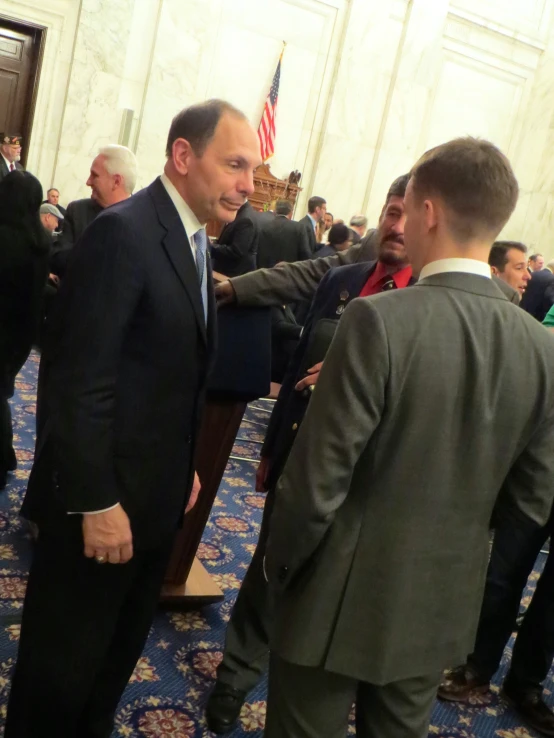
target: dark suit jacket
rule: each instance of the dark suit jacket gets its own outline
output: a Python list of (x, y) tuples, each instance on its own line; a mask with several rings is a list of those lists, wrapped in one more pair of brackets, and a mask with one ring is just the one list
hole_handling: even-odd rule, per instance
[(0, 398), (12, 396), (15, 377), (28, 357), (30, 350), (38, 335), (41, 313), (42, 296), (48, 273), (48, 242), (45, 236), (42, 246), (34, 246), (29, 235), (24, 231), (5, 225), (0, 228)]
[(307, 213), (298, 223), (303, 227), (307, 235), (309, 241), (309, 245), (312, 253), (316, 251), (317, 244), (316, 237), (312, 220)]
[[(0, 154), (0, 181), (6, 176), (10, 173), (10, 171), (3, 158)], [(15, 162), (15, 170), (23, 170), (22, 166), (19, 162)]]
[(539, 271), (533, 272), (520, 303), (521, 307), (535, 318), (542, 323), (547, 313), (554, 303), (554, 275), (547, 269)]
[[(29, 485), (24, 514), (42, 524), (54, 515), (103, 509), (120, 502), (130, 518), (135, 545), (143, 548), (160, 544), (173, 534), (181, 520), (193, 479), (193, 457), (203, 396), (214, 345), (214, 304), (210, 266), (208, 274), (209, 316), (206, 328), (196, 264), (180, 218), (160, 179), (130, 198), (105, 210), (86, 231), (75, 248), (70, 269), (62, 285), (52, 316), (48, 354), (50, 369), (46, 386), (47, 418), (32, 473), (45, 483)], [(58, 483), (53, 486), (46, 481), (53, 470)]]
[[(376, 261), (333, 268), (323, 277), (315, 295), (299, 344), (290, 363), (269, 423), (261, 455), (270, 459), (270, 471), (267, 482), (270, 487), (275, 486), (282, 471), (307, 408), (312, 393), (309, 389), (298, 393), (294, 387), (305, 375), (304, 358), (311, 341), (315, 327), (323, 319), (339, 320), (346, 305), (353, 299), (358, 297), (367, 280), (376, 268)], [(410, 284), (416, 283), (413, 278)]]
[(257, 262), (257, 268), (270, 268), (281, 262), (292, 262), (301, 261), (312, 257), (312, 255), (306, 230), (300, 224), (285, 217), (277, 215), (271, 218), (260, 219), (260, 229)]
[(256, 270), (256, 257), (258, 248), (259, 230), (258, 215), (250, 203), (246, 202), (239, 210), (234, 221), (226, 225), (221, 234), (217, 243), (213, 245), (211, 249), (213, 266), (214, 271), (219, 272), (227, 276), (238, 276)]
[(66, 271), (68, 262), (72, 249), (90, 224), (103, 209), (96, 201), (91, 198), (86, 198), (69, 202), (63, 224), (63, 229), (52, 251), (52, 255), (51, 264), (53, 272), (62, 278)]
[(522, 310), (509, 303), (491, 279), (470, 274), (446, 272), (421, 280), (413, 287), (355, 300), (347, 307), (336, 332), (303, 423), (277, 487), (266, 556), (266, 571), (279, 599), (271, 650), (291, 663), (317, 667), (378, 685), (424, 675), (439, 674), (448, 664), (461, 663), (473, 649), (489, 554), (489, 527), (494, 508), (509, 510), (541, 526), (549, 520), (554, 492), (554, 341), (546, 330)]

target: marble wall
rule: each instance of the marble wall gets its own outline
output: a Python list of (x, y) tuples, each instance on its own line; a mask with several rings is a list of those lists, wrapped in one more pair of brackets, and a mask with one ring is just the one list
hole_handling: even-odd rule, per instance
[(123, 109), (134, 111), (130, 145), (138, 152), (141, 186), (150, 182), (163, 167), (165, 140), (171, 118), (181, 107), (213, 96), (224, 97), (245, 111), (254, 124), (258, 123), (284, 39), (287, 43), (283, 59), (277, 126), (276, 154), (271, 161), (272, 173), (283, 177), (295, 168), (301, 170), (303, 191), (296, 211), (301, 216), (312, 193), (325, 196), (334, 214), (345, 218), (362, 211), (375, 223), (390, 181), (407, 170), (424, 149), (458, 135), (470, 134), (490, 138), (506, 151), (514, 163), (523, 194), (504, 235), (526, 241), (532, 248), (554, 257), (549, 241), (554, 224), (554, 167), (549, 165), (554, 142), (554, 2), (545, 0), (255, 0), (0, 0), (0, 13), (42, 22), (49, 30), (29, 160), (46, 186), (55, 182), (67, 199), (88, 194), (85, 182), (91, 159), (99, 145), (119, 140)]

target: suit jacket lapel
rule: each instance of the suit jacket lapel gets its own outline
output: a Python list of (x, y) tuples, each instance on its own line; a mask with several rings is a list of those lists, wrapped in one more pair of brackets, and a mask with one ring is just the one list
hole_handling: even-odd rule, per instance
[[(197, 270), (193, 257), (189, 240), (177, 211), (160, 180), (156, 179), (149, 187), (152, 196), (161, 222), (167, 232), (162, 241), (165, 250), (185, 290), (192, 305), (204, 343), (207, 344), (206, 322)], [(208, 275), (208, 294), (211, 290), (211, 271)]]

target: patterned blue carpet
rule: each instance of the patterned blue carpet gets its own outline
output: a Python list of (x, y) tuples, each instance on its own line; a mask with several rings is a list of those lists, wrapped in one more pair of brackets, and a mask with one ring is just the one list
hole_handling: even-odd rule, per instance
[[(160, 611), (156, 618), (143, 656), (125, 693), (118, 713), (114, 737), (135, 738), (208, 738), (212, 735), (205, 726), (203, 710), (221, 654), (226, 623), (257, 539), (265, 497), (254, 492), (255, 463), (231, 460), (229, 464), (199, 551), (199, 557), (226, 594), (223, 604), (188, 613)], [(19, 467), (7, 489), (0, 497), (0, 615), (17, 616), (22, 607), (27, 573), (31, 552), (31, 542), (17, 515), (32, 463), (34, 443), (34, 418), (38, 356), (32, 355), (18, 379), (16, 395), (13, 402), (15, 441)], [(491, 692), (472, 705), (455, 707), (436, 703), (430, 735), (440, 738), (527, 738), (536, 734), (523, 728), (514, 713), (499, 697), (499, 689), (511, 651), (509, 647)], [(261, 441), (269, 415), (261, 409), (269, 405), (260, 402), (250, 405), (234, 449), (234, 456), (257, 456), (260, 446), (241, 439)], [(14, 624), (0, 628), (0, 717), (4, 718), (11, 671), (16, 654), (20, 626)], [(231, 735), (235, 738), (255, 738), (263, 734), (266, 683), (250, 695), (242, 713), (240, 727)], [(546, 701), (554, 705), (554, 681), (549, 678)], [(532, 575), (525, 596), (530, 599), (539, 570)]]

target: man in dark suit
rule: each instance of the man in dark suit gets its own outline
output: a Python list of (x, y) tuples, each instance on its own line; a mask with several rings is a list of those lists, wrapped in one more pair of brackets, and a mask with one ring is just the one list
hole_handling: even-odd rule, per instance
[(533, 271), (527, 284), (526, 289), (521, 301), (521, 307), (541, 323), (554, 303), (554, 274), (548, 270)]
[(260, 231), (257, 260), (257, 268), (270, 268), (280, 263), (301, 261), (311, 258), (312, 254), (306, 230), (298, 223), (291, 220), (292, 214), (292, 204), (286, 200), (279, 200), (276, 204), (274, 217), (260, 220)]
[(10, 171), (22, 170), (23, 168), (20, 162), (22, 143), (22, 135), (3, 132), (0, 135), (0, 182)]
[[(388, 197), (379, 226), (379, 261), (364, 262), (329, 270), (319, 285), (301, 340), (289, 367), (268, 427), (257, 477), (257, 490), (268, 492), (259, 540), (253, 559), (245, 577), (228, 625), (224, 655), (218, 670), (218, 679), (207, 706), (208, 726), (216, 733), (227, 733), (236, 722), (247, 693), (257, 684), (267, 665), (271, 616), (269, 595), (263, 573), (263, 565), (271, 514), (274, 505), (276, 486), (306, 411), (313, 387), (316, 383), (326, 347), (320, 347), (318, 356), (310, 356), (320, 321), (339, 321), (349, 301), (360, 295), (376, 294), (385, 290), (405, 287), (414, 282), (403, 244), (403, 197), (408, 179), (407, 175), (401, 180), (396, 180), (394, 194)], [(348, 226), (337, 224), (330, 229), (342, 229), (347, 236)]]
[(64, 276), (71, 251), (86, 229), (102, 210), (129, 198), (134, 190), (137, 177), (137, 165), (135, 156), (131, 150), (123, 146), (112, 144), (101, 148), (92, 163), (86, 184), (91, 188), (91, 197), (73, 201), (68, 204), (64, 222), (64, 227), (57, 246), (52, 255), (53, 270), (60, 277)]
[(259, 236), (258, 215), (250, 203), (246, 201), (236, 214), (236, 218), (225, 226), (216, 244), (211, 247), (211, 253), (214, 271), (229, 276), (238, 276), (255, 270)]
[(317, 244), (316, 231), (318, 223), (324, 218), (326, 211), (326, 201), (324, 198), (317, 196), (312, 196), (308, 202), (308, 214), (298, 222), (304, 227), (309, 240), (310, 248), (313, 254), (317, 249)]
[(64, 218), (66, 214), (66, 208), (62, 207), (59, 202), (60, 196), (59, 190), (56, 188), (50, 188), (47, 192), (46, 199), (43, 204), (50, 204), (56, 207), (61, 213)]
[[(210, 218), (229, 222), (254, 189), (253, 172), (260, 162), (258, 137), (243, 114), (225, 102), (214, 100), (184, 110), (173, 119), (168, 138), (165, 173), (137, 195), (105, 210), (86, 231), (75, 250), (72, 267), (60, 291), (53, 328), (51, 370), (47, 385), (48, 415), (32, 471), (37, 479), (25, 502), (25, 516), (37, 522), (40, 530), (25, 601), (19, 655), (9, 701), (6, 738), (40, 738), (48, 725), (62, 738), (110, 738), (116, 706), (143, 648), (156, 606), (174, 536), (185, 511), (193, 506), (200, 486), (192, 465), (205, 385), (214, 347), (214, 305), (205, 224)], [(242, 162), (230, 174), (227, 160)]]
[(430, 714), (443, 668), (464, 656), (473, 645), (489, 552), (489, 528), (493, 512), (509, 511), (528, 525), (544, 525), (550, 516), (554, 491), (554, 379), (550, 370), (554, 360), (554, 342), (539, 324), (507, 301), (492, 281), (487, 259), (493, 242), (515, 208), (519, 188), (508, 160), (489, 142), (465, 137), (428, 151), (413, 168), (404, 201), (406, 250), (419, 281), (416, 286), (352, 301), (341, 319), (305, 417), (277, 487), (264, 567), (277, 608), (272, 626), (268, 705), (265, 735), (269, 738), (346, 735), (351, 706), (355, 701), (358, 738), (427, 738)]

